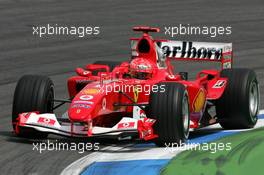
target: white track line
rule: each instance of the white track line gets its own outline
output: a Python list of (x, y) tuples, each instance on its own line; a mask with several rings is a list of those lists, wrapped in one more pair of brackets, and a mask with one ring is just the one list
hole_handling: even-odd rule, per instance
[[(72, 163), (64, 169), (61, 173), (61, 175), (74, 175), (79, 174), (87, 167), (91, 164), (95, 162), (117, 161), (133, 160), (152, 159), (169, 159), (175, 156), (182, 151), (181, 149), (177, 150), (174, 149), (173, 152), (170, 150), (165, 148), (151, 147), (134, 147), (133, 148), (134, 144), (126, 144), (128, 145), (118, 146), (108, 146), (103, 148), (96, 152), (90, 154), (79, 159)], [(255, 128), (263, 127), (264, 125), (264, 120), (259, 120)], [(219, 124), (218, 126), (217, 124), (212, 127), (211, 125), (210, 128), (219, 128)], [(264, 110), (260, 110), (258, 114), (264, 114)]]
[(99, 162), (118, 161), (133, 160), (154, 159), (169, 159), (173, 157), (182, 151), (183, 150), (173, 150), (173, 152), (164, 148), (152, 147), (154, 148), (142, 147), (133, 147), (133, 145), (129, 145), (131, 146), (124, 147), (120, 147), (110, 146), (103, 148), (103, 149), (96, 152), (88, 155), (74, 162), (64, 169), (61, 174), (72, 175), (80, 174), (86, 167), (95, 162)]

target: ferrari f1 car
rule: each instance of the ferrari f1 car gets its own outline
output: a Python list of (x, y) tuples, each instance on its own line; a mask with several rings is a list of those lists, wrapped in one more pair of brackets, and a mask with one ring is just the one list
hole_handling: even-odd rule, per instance
[[(54, 86), (52, 80), (46, 76), (34, 75), (24, 75), (17, 84), (14, 95), (12, 121), (15, 134), (22, 137), (45, 138), (49, 134), (55, 134), (74, 137), (110, 137), (125, 138), (129, 137), (147, 140), (153, 140), (156, 144), (161, 146), (168, 142), (177, 143), (182, 143), (189, 137), (189, 132), (206, 126), (218, 123), (225, 129), (241, 129), (252, 128), (256, 124), (259, 107), (259, 87), (255, 72), (249, 69), (232, 68), (232, 43), (187, 42), (183, 41), (155, 40), (150, 36), (148, 32), (159, 32), (159, 28), (143, 27), (134, 27), (133, 31), (144, 32), (140, 38), (131, 38), (131, 59), (125, 62), (109, 61), (98, 61), (93, 64), (87, 64), (85, 68), (76, 68), (77, 75), (68, 79), (68, 87), (69, 99), (61, 100), (54, 98)], [(219, 62), (221, 66), (221, 70), (203, 70), (199, 72), (194, 80), (188, 80), (188, 72), (175, 72), (174, 67), (171, 62), (175, 60), (188, 61), (196, 61)], [(71, 103), (64, 115), (56, 116), (52, 111), (65, 103)], [(212, 115), (211, 110), (215, 109)]]

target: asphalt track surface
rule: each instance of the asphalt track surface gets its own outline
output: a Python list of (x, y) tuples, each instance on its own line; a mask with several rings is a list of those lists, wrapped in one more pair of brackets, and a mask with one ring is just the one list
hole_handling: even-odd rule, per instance
[[(67, 98), (66, 83), (67, 77), (74, 75), (74, 68), (99, 60), (126, 60), (129, 56), (129, 45), (128, 38), (133, 35), (131, 28), (137, 25), (148, 25), (160, 27), (169, 26), (176, 26), (180, 23), (185, 24), (215, 26), (232, 26), (232, 35), (212, 38), (200, 35), (181, 36), (173, 39), (183, 40), (222, 42), (234, 42), (235, 67), (246, 67), (254, 69), (257, 73), (261, 89), (264, 89), (264, 48), (264, 1), (260, 0), (222, 0), (217, 2), (208, 0), (166, 1), (149, 0), (145, 1), (136, 1), (122, 0), (118, 1), (108, 0), (101, 1), (91, 0), (80, 0), (76, 1), (68, 0), (0, 0), (0, 107), (0, 174), (48, 174), (59, 174), (67, 165), (89, 153), (80, 154), (73, 151), (47, 151), (41, 154), (33, 150), (32, 141), (14, 137), (11, 131), (11, 119), (12, 99), (16, 82), (22, 74), (41, 74), (50, 76), (54, 80), (56, 91), (56, 97)], [(32, 26), (43, 25), (52, 24), (83, 26), (100, 26), (100, 35), (82, 38), (65, 36), (53, 36), (41, 38), (32, 35)], [(207, 66), (200, 64), (184, 64), (178, 69), (196, 72)], [(154, 35), (164, 39), (164, 29), (162, 33)], [(64, 140), (58, 137), (52, 137), (55, 139)], [(110, 143), (102, 143), (102, 147)], [(262, 92), (261, 101), (264, 97)], [(172, 38), (165, 36), (168, 40)]]

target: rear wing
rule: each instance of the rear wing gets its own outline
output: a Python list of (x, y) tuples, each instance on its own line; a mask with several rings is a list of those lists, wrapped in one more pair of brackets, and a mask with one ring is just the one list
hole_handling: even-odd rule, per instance
[(156, 41), (157, 44), (167, 58), (174, 60), (193, 61), (207, 61), (220, 62), (222, 65), (222, 69), (227, 69), (232, 67), (232, 60), (233, 56), (232, 47), (232, 43), (221, 43), (201, 42), (197, 42), (175, 41), (171, 41), (165, 40), (167, 41)]
[[(208, 61), (217, 62), (221, 63), (222, 67), (222, 69), (225, 69), (232, 68), (233, 51), (232, 50), (232, 43), (225, 43), (203, 42), (193, 42), (181, 41), (161, 40), (154, 40), (157, 46), (156, 50), (158, 57), (162, 57), (166, 57), (167, 59), (185, 61)], [(131, 38), (132, 57), (137, 55), (138, 49), (137, 51), (138, 38)], [(160, 53), (165, 54), (162, 56), (160, 54)]]

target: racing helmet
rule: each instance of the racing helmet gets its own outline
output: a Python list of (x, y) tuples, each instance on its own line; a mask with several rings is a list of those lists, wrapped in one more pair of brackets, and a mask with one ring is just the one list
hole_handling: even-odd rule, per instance
[(131, 74), (133, 78), (142, 79), (140, 80), (145, 80), (151, 78), (153, 75), (153, 67), (152, 62), (145, 58), (139, 57), (135, 58), (130, 62), (130, 74)]

